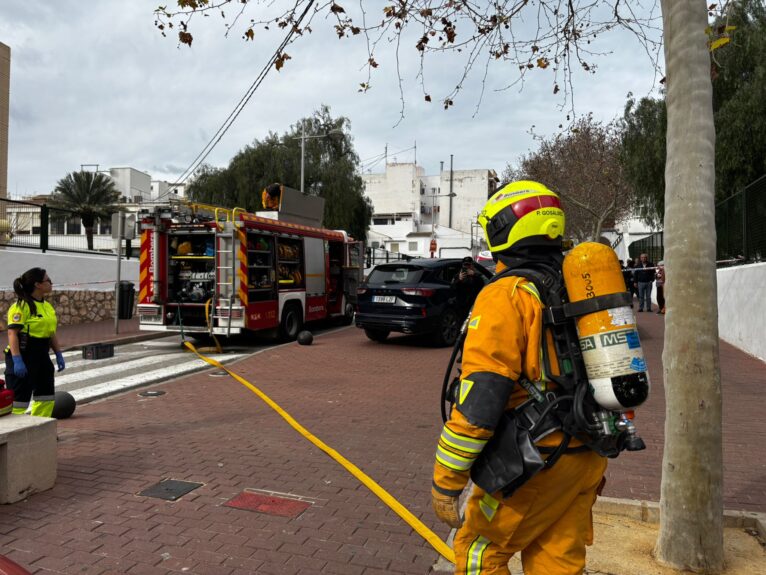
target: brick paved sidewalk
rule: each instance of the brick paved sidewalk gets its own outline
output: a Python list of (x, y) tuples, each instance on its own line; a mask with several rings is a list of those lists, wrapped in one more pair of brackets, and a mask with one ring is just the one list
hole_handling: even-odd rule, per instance
[[(334, 461), (306, 441), (250, 391), (231, 378), (213, 377), (207, 372), (154, 387), (168, 393), (156, 398), (142, 398), (133, 392), (80, 406), (72, 419), (59, 422), (59, 476), (54, 489), (0, 509), (0, 550), (35, 573), (142, 574), (183, 572), (203, 574), (340, 573), (344, 574), (427, 573), (437, 554), (397, 516)], [(258, 354), (234, 366), (235, 370), (261, 388), (318, 437), (354, 462), (444, 538), (449, 529), (437, 523), (430, 509), (429, 490), (433, 452), (441, 425), (438, 408), (440, 381), (449, 350), (392, 343), (383, 347), (367, 340), (359, 329), (351, 328), (316, 338), (313, 346), (286, 345)], [(229, 508), (222, 504), (246, 489), (270, 490), (303, 496), (317, 502), (296, 520)], [(204, 485), (173, 503), (136, 494), (165, 478), (199, 482)]]
[[(766, 513), (766, 490), (763, 483), (766, 478), (766, 421), (763, 416), (763, 395), (766, 390), (766, 363), (720, 340), (720, 362), (723, 412), (724, 508), (732, 510), (746, 510)], [(642, 346), (646, 357), (652, 386), (649, 400), (636, 411), (636, 424), (647, 446), (645, 451), (624, 454), (609, 463), (604, 495), (642, 500), (659, 501), (664, 434), (665, 409), (662, 352), (664, 337), (664, 316), (651, 313), (637, 313)]]
[[(59, 476), (55, 488), (16, 504), (0, 507), (0, 550), (35, 573), (132, 574), (194, 573), (208, 575), (335, 573), (369, 575), (388, 573), (426, 574), (437, 557), (435, 551), (344, 469), (300, 436), (249, 390), (229, 377), (214, 377), (209, 371), (152, 387), (167, 393), (153, 398), (139, 397), (135, 391), (78, 407), (74, 418), (59, 422)], [(360, 467), (441, 536), (446, 538), (448, 527), (437, 523), (430, 509), (429, 490), (435, 444), (441, 427), (438, 403), (441, 380), (450, 350), (416, 346), (412, 338), (393, 337), (385, 346), (369, 342), (359, 330), (352, 328), (317, 337), (313, 346), (291, 344), (268, 350), (235, 364), (232, 369), (260, 387), (310, 431)], [(724, 392), (725, 508), (766, 512), (766, 494), (763, 489), (766, 423), (757, 411), (757, 389), (763, 385), (763, 363), (721, 343), (721, 366)], [(639, 325), (652, 376), (652, 397), (636, 416), (648, 450), (625, 455), (610, 463), (606, 496), (658, 500), (664, 414), (661, 356), (663, 316), (639, 313)], [(294, 519), (235, 509), (223, 505), (247, 488), (283, 492), (314, 500), (314, 505)], [(167, 478), (204, 484), (173, 503), (136, 494)]]

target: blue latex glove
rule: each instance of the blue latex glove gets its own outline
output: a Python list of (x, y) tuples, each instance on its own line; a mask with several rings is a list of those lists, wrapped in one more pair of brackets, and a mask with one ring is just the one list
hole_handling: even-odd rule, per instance
[(64, 358), (61, 352), (57, 351), (55, 354), (57, 364), (59, 372), (63, 371), (66, 367)]
[(12, 356), (13, 364), (13, 374), (20, 378), (25, 378), (28, 374), (28, 370), (21, 355)]

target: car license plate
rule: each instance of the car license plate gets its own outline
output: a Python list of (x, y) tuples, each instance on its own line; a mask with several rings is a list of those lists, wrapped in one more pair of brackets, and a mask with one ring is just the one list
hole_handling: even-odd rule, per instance
[(396, 299), (396, 297), (391, 295), (390, 296), (386, 296), (376, 295), (377, 296), (373, 296), (373, 302), (376, 303), (395, 303)]

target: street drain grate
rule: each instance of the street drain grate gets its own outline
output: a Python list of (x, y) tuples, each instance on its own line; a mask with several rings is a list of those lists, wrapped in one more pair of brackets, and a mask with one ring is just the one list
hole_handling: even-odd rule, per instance
[(202, 483), (196, 483), (171, 479), (169, 480), (164, 480), (139, 493), (140, 496), (152, 497), (170, 501), (174, 501), (185, 495), (195, 489), (203, 485)]
[(250, 491), (245, 491), (223, 504), (229, 507), (257, 512), (270, 515), (294, 518), (297, 517), (313, 504), (311, 501), (302, 500), (257, 493)]

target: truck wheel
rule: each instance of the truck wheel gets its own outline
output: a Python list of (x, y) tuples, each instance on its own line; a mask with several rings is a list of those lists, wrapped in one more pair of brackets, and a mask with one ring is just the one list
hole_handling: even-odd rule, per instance
[(294, 341), (301, 330), (303, 325), (302, 312), (301, 304), (289, 304), (284, 307), (280, 324), (279, 333), (280, 339), (284, 341)]
[(381, 342), (385, 341), (388, 336), (390, 332), (387, 330), (373, 329), (369, 329), (365, 328), (365, 334), (371, 341)]
[(460, 326), (457, 313), (453, 308), (446, 308), (440, 317), (438, 330), (433, 333), (433, 340), (436, 345), (441, 346), (453, 346), (459, 334)]
[(355, 310), (353, 304), (347, 303), (344, 310), (344, 314), (341, 320), (341, 325), (351, 325), (354, 320)]

